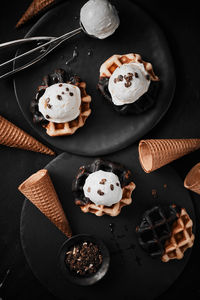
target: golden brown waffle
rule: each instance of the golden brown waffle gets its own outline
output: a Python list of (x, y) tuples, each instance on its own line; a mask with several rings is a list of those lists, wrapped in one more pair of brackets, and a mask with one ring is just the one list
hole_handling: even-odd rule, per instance
[(69, 122), (63, 123), (57, 123), (51, 122), (49, 121), (47, 125), (42, 126), (46, 129), (46, 133), (50, 136), (57, 136), (70, 135), (74, 134), (76, 130), (84, 125), (86, 120), (91, 113), (91, 112), (90, 106), (91, 98), (86, 92), (86, 83), (84, 82), (77, 82), (76, 85), (80, 88), (81, 94), (81, 99), (80, 114), (76, 119)]
[(152, 139), (150, 140), (141, 140), (139, 144), (139, 157), (141, 165), (145, 172), (149, 173), (187, 154), (191, 152), (200, 148), (200, 139)]
[(55, 155), (55, 154), (52, 150), (45, 146), (41, 143), (25, 132), (1, 116), (0, 117), (0, 144), (11, 147), (14, 147), (26, 150), (35, 151), (33, 152), (38, 152), (50, 155)]
[(185, 251), (193, 246), (195, 237), (192, 231), (193, 222), (192, 221), (184, 208), (182, 208), (180, 214), (179, 218), (177, 220), (173, 225), (172, 230), (172, 234), (170, 239), (166, 241), (165, 246), (165, 251), (162, 257), (162, 262), (167, 262), (172, 259), (182, 259)]
[(184, 187), (198, 194), (200, 194), (200, 163), (197, 163), (189, 172), (186, 177), (184, 181)]
[(117, 67), (121, 66), (121, 65), (133, 62), (138, 63), (143, 63), (144, 66), (146, 71), (147, 71), (150, 76), (151, 80), (156, 81), (160, 80), (159, 79), (154, 73), (153, 68), (151, 63), (143, 61), (140, 55), (139, 54), (135, 54), (131, 53), (130, 54), (118, 55), (114, 55), (112, 56), (103, 63), (100, 68), (100, 77), (110, 77)]
[(89, 212), (94, 214), (97, 216), (101, 216), (105, 214), (112, 216), (118, 216), (121, 211), (122, 207), (129, 205), (132, 203), (132, 199), (131, 196), (132, 192), (135, 188), (136, 187), (134, 183), (132, 181), (131, 183), (124, 187), (123, 187), (122, 191), (123, 190), (122, 198), (118, 203), (114, 204), (110, 207), (102, 205), (95, 205), (94, 203), (90, 203), (85, 205), (80, 206), (81, 210), (85, 213)]
[(30, 200), (41, 212), (63, 232), (66, 236), (71, 237), (72, 235), (71, 230), (63, 210), (52, 182), (47, 170), (43, 168), (36, 173), (31, 176), (21, 184), (18, 188), (20, 192), (24, 194), (26, 198)]
[(54, 0), (33, 0), (32, 2), (26, 11), (20, 19), (16, 25), (16, 28), (20, 27), (33, 17), (37, 15), (38, 13), (47, 8), (56, 1)]

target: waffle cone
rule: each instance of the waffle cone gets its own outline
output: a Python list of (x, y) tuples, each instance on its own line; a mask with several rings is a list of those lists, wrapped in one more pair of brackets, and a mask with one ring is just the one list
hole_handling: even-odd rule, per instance
[(11, 147), (14, 147), (26, 150), (35, 151), (33, 152), (38, 152), (50, 155), (55, 155), (55, 153), (50, 149), (39, 142), (31, 136), (1, 116), (0, 117), (0, 144)]
[(36, 173), (31, 176), (18, 187), (19, 191), (23, 194), (53, 223), (67, 236), (70, 237), (72, 236), (71, 230), (58, 197), (50, 177), (47, 170), (43, 169)]
[(191, 152), (200, 148), (200, 139), (152, 139), (150, 140), (141, 140), (139, 144), (139, 157), (141, 165), (145, 172), (149, 173), (175, 160)]
[(184, 187), (188, 189), (199, 194), (200, 194), (200, 163), (198, 163), (190, 170), (186, 177), (184, 181)]
[(55, 0), (33, 0), (33, 1), (30, 5), (26, 11), (20, 19), (16, 25), (17, 28), (24, 24), (33, 17), (37, 15), (38, 13), (46, 8), (52, 4)]

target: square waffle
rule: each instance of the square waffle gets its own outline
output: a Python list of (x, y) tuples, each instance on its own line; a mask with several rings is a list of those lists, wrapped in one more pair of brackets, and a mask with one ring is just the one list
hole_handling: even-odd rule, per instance
[(184, 208), (182, 208), (180, 214), (178, 218), (173, 225), (172, 230), (171, 237), (166, 241), (165, 246), (165, 250), (162, 259), (163, 262), (167, 262), (172, 259), (182, 259), (185, 251), (193, 246), (195, 237), (193, 233), (192, 232), (193, 223), (189, 216)]

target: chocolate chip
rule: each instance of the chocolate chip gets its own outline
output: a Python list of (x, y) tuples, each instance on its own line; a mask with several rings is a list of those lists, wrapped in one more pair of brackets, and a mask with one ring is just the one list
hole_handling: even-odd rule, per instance
[(116, 79), (118, 78), (114, 78), (114, 83), (117, 83), (118, 80)]
[(118, 81), (123, 81), (123, 76), (121, 75), (118, 76)]
[(124, 87), (128, 87), (127, 88), (131, 86), (133, 84), (129, 81), (127, 81), (124, 85), (126, 86)]
[(148, 80), (150, 80), (150, 77), (148, 73), (146, 76), (147, 81)]
[(61, 93), (64, 94), (64, 92)]
[(104, 195), (104, 192), (100, 190), (98, 190), (97, 193), (102, 196)]
[(49, 103), (50, 102), (50, 98), (47, 98), (46, 101), (46, 103)]
[(128, 72), (130, 73), (126, 74), (129, 76), (133, 76), (133, 73)]
[(47, 117), (45, 118), (50, 119), (50, 116), (48, 115), (45, 116)]
[(113, 192), (114, 188), (114, 185), (112, 184), (110, 184), (110, 188)]
[(62, 87), (62, 84), (59, 84), (59, 87)]
[(116, 183), (116, 186), (119, 186), (119, 183)]
[(69, 88), (66, 88), (66, 91), (69, 91)]
[(104, 179), (100, 179), (102, 180), (98, 183), (101, 184), (105, 184), (106, 180), (105, 178)]
[(57, 95), (57, 99), (60, 100), (62, 100), (62, 96), (61, 95)]
[(87, 192), (91, 192), (91, 188), (89, 187), (88, 186)]
[(138, 78), (139, 76), (137, 72), (135, 72), (135, 77)]
[(68, 94), (71, 96), (75, 95), (71, 92)]
[(48, 103), (47, 106), (50, 110), (52, 107), (52, 105)]

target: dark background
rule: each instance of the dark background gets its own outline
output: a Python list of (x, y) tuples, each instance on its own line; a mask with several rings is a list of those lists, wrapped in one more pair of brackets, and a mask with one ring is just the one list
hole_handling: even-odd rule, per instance
[[(200, 61), (199, 57), (200, 49), (200, 23), (198, 3), (194, 1), (184, 2), (180, 1), (140, 0), (134, 1), (151, 15), (157, 22), (163, 30), (168, 41), (174, 61), (177, 79), (177, 84), (173, 102), (168, 112), (161, 121), (145, 138), (196, 138), (200, 137), (199, 123), (200, 117)], [(21, 209), (23, 202), (23, 197), (17, 190), (18, 185), (31, 174), (45, 166), (52, 158), (44, 155), (0, 146), (0, 271), (0, 283), (9, 268), (10, 272), (3, 286), (0, 290), (0, 298), (5, 299), (56, 299), (37, 280), (27, 264), (21, 248), (19, 230)], [(200, 216), (200, 195), (191, 194), (195, 206), (197, 217), (197, 227), (196, 240), (190, 260), (183, 273), (168, 291), (157, 299), (198, 299), (200, 295), (200, 288), (198, 284), (199, 262), (199, 254), (200, 246), (198, 224)], [(15, 30), (15, 25), (29, 4), (31, 0), (22, 0), (18, 1), (11, 1), (0, 8), (0, 43), (23, 37), (35, 20), (19, 30)], [(38, 139), (40, 139), (25, 121), (17, 105), (11, 79), (0, 81), (0, 115), (2, 115)], [(200, 150), (189, 155), (171, 164), (183, 179), (192, 166), (200, 161)], [(173, 197), (177, 197), (175, 190)], [(0, 52), (0, 60), (3, 57)]]

